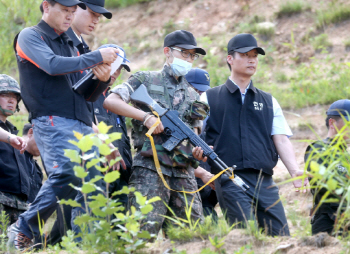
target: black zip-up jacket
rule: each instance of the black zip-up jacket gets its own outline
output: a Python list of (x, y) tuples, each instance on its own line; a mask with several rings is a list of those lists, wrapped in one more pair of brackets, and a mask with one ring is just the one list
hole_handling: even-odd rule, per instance
[(42, 185), (43, 177), (42, 171), (40, 167), (36, 161), (33, 157), (33, 155), (26, 151), (24, 153), (26, 163), (26, 167), (28, 172), (28, 176), (30, 177), (30, 189), (29, 196), (27, 201), (28, 203), (32, 203), (35, 199), (35, 198), (39, 191)]
[[(26, 200), (29, 195), (30, 187), (30, 180), (26, 166), (25, 158), (23, 154), (20, 154), (20, 151), (14, 148), (9, 144), (4, 142), (0, 142), (0, 191), (4, 192), (18, 195), (25, 198)], [(18, 132), (15, 126), (14, 126), (8, 121), (5, 123), (0, 120), (0, 127), (8, 131), (13, 134), (17, 135)]]
[[(246, 94), (243, 106), (240, 90), (229, 78), (225, 84), (208, 90), (206, 92), (210, 109), (210, 116), (207, 121), (206, 130), (206, 141), (209, 145), (213, 145), (215, 151), (221, 159), (229, 166), (237, 165), (237, 170), (250, 169), (263, 170), (266, 174), (273, 175), (273, 168), (277, 165), (278, 155), (271, 135), (274, 115), (273, 110), (272, 95), (254, 87), (252, 81)], [(212, 166), (212, 172), (217, 174), (217, 170)]]
[(103, 103), (105, 99), (109, 94), (107, 91), (106, 94), (101, 94), (97, 101), (93, 103), (94, 114), (99, 122), (105, 122), (109, 126), (113, 127), (109, 129), (109, 133), (117, 132), (122, 133), (122, 138), (113, 142), (113, 146), (117, 147), (122, 157), (126, 164), (127, 170), (122, 169), (119, 171), (126, 182), (128, 182), (131, 173), (132, 159), (131, 150), (130, 139), (128, 135), (124, 116), (120, 116), (113, 113), (103, 108)]
[[(84, 71), (102, 63), (103, 59), (99, 51), (95, 51), (79, 56), (80, 55), (73, 43), (65, 33), (58, 35), (45, 21), (41, 20), (36, 26), (27, 28), (21, 31), (15, 38), (14, 44), (20, 76), (21, 94), (24, 103), (30, 113), (30, 120), (42, 116), (50, 116), (54, 115), (78, 120), (84, 122), (87, 126), (92, 126), (92, 115), (83, 96), (73, 91), (72, 86), (85, 75)], [(97, 80), (96, 82), (102, 82)]]

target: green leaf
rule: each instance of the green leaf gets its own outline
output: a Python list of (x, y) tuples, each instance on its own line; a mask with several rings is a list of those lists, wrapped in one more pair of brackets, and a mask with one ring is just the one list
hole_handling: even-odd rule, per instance
[(100, 180), (103, 179), (103, 176), (95, 176), (94, 178), (89, 181), (89, 183), (95, 183)]
[(144, 229), (142, 232), (138, 233), (137, 237), (140, 238), (150, 239), (151, 237), (151, 236), (148, 231), (144, 231)]
[(337, 181), (333, 179), (329, 179), (327, 182), (328, 190), (331, 191), (335, 190), (337, 187)]
[(82, 187), (82, 192), (86, 194), (90, 193), (95, 191), (96, 189), (94, 185), (90, 183), (84, 183)]
[(132, 233), (135, 234), (139, 231), (140, 228), (140, 224), (136, 222), (128, 222), (130, 223), (126, 223), (125, 227)]
[(78, 142), (74, 140), (69, 140), (68, 142), (76, 146), (77, 148), (78, 146)]
[(344, 191), (344, 189), (342, 188), (338, 188), (340, 189), (335, 190), (335, 192), (337, 195), (341, 195)]
[(105, 156), (109, 155), (112, 151), (110, 147), (108, 145), (104, 144), (103, 144), (99, 147), (99, 151), (101, 155)]
[(120, 139), (121, 139), (122, 135), (122, 133), (116, 132), (109, 134), (109, 138), (105, 140), (106, 144), (108, 144)]
[(75, 137), (79, 140), (82, 138), (83, 138), (83, 134), (79, 133), (80, 132), (73, 131)]
[(69, 149), (64, 149), (64, 155), (68, 158), (69, 158), (71, 162), (75, 162), (79, 164), (81, 163), (81, 158), (80, 160), (79, 152), (75, 150)]
[(153, 206), (150, 204), (148, 204), (140, 208), (141, 212), (146, 215), (147, 214), (153, 210)]
[(107, 203), (108, 199), (103, 195), (100, 193), (97, 195), (91, 196), (90, 199), (98, 201), (104, 203), (104, 204)]
[[(122, 159), (122, 157), (118, 156), (120, 157), (115, 158), (117, 159), (112, 159), (109, 163), (109, 167), (111, 167)], [(122, 170), (124, 170), (123, 168)]]
[(99, 133), (103, 134), (107, 134), (109, 130), (112, 126), (108, 126), (102, 121), (98, 124), (97, 128), (98, 126)]
[(73, 169), (76, 177), (77, 175), (77, 177), (82, 179), (85, 178), (88, 174), (88, 172), (85, 172), (85, 169), (83, 167), (79, 166), (74, 166)]
[(74, 221), (74, 223), (78, 225), (82, 225), (83, 223), (87, 223), (91, 221), (96, 221), (97, 219), (88, 215), (89, 214), (83, 214), (81, 215), (76, 217)]
[(93, 208), (92, 211), (95, 215), (101, 217), (105, 217), (106, 215), (107, 214), (100, 209), (98, 208)]
[(147, 198), (148, 197), (143, 197), (141, 193), (139, 192), (135, 192), (134, 194), (136, 198), (136, 202), (141, 206), (144, 206), (146, 202)]
[(84, 136), (83, 138), (79, 140), (78, 145), (79, 149), (81, 149), (81, 151), (85, 153), (86, 152), (90, 150), (91, 150), (91, 149), (93, 145), (93, 141), (91, 137), (92, 136)]
[(70, 205), (72, 207), (81, 207), (81, 205), (76, 201), (71, 199), (67, 200), (61, 199), (63, 200), (59, 200), (58, 203), (61, 204), (66, 205)]
[(103, 173), (107, 171), (109, 168), (108, 166), (106, 167), (97, 166), (96, 164), (95, 168), (101, 172)]
[(117, 191), (112, 194), (112, 196), (120, 195), (123, 194), (127, 194), (127, 195), (131, 192), (135, 191), (135, 188), (134, 187), (130, 187), (130, 188), (126, 186), (123, 186), (122, 190)]
[(85, 154), (82, 156), (80, 156), (82, 160), (87, 161), (97, 156), (96, 155), (95, 153), (88, 153), (90, 154)]
[(161, 201), (161, 198), (159, 196), (155, 196), (157, 197), (154, 197), (148, 200), (147, 203), (149, 204), (157, 201)]
[(122, 213), (117, 213), (116, 216), (119, 220), (123, 220), (125, 217), (126, 216)]
[(120, 175), (119, 171), (113, 171), (108, 173), (107, 173), (104, 178), (104, 181), (108, 183), (111, 183), (117, 180), (118, 178), (119, 180)]

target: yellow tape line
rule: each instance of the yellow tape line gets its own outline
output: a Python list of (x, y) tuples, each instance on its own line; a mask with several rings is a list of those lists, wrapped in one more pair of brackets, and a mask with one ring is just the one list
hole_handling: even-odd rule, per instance
[[(200, 191), (206, 187), (209, 184), (215, 180), (222, 174), (230, 168), (228, 168), (215, 175), (203, 186), (199, 189), (195, 191), (191, 192), (185, 191), (180, 191), (171, 189), (164, 178), (160, 165), (156, 149), (152, 135), (152, 134), (156, 128), (161, 122), (159, 116), (157, 112), (153, 111), (152, 113), (157, 117), (157, 120), (148, 131), (146, 135), (150, 140), (152, 148), (153, 156), (157, 172), (163, 183), (166, 188), (172, 191), (179, 192), (187, 193), (189, 194), (193, 194)], [(231, 177), (228, 177), (232, 180), (234, 177), (233, 173)]]

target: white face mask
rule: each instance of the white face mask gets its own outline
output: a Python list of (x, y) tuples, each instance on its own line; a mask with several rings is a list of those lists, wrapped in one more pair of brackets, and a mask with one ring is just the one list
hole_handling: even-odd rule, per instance
[(173, 71), (175, 76), (180, 77), (180, 76), (184, 76), (190, 71), (192, 67), (192, 63), (190, 63), (184, 60), (174, 57), (173, 64), (172, 62), (171, 67)]

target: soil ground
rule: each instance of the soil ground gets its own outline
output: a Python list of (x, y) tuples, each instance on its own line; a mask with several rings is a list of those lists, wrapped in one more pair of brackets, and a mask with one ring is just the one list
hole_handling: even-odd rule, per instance
[[(309, 44), (302, 44), (301, 40), (315, 23), (316, 11), (332, 1), (304, 0), (313, 8), (300, 14), (275, 19), (275, 14), (283, 0), (199, 0), (195, 1), (187, 0), (156, 0), (151, 2), (113, 10), (113, 20), (102, 20), (94, 33), (86, 38), (91, 48), (95, 49), (100, 45), (106, 43), (112, 43), (120, 45), (127, 49), (128, 57), (131, 61), (130, 66), (133, 71), (152, 66), (153, 71), (161, 68), (164, 62), (162, 55), (162, 40), (166, 33), (179, 28), (192, 31), (196, 37), (215, 36), (218, 47), (224, 48), (227, 42), (237, 31), (238, 26), (257, 15), (275, 24), (275, 34), (269, 41), (262, 41), (264, 48), (276, 44), (274, 55), (281, 64), (278, 68), (283, 68), (289, 75), (293, 75), (292, 58), (297, 54), (301, 62), (308, 62), (310, 57), (326, 57), (318, 54)], [(226, 236), (224, 248), (227, 253), (234, 253), (244, 246), (251, 244), (251, 248), (238, 253), (248, 253), (252, 251), (256, 253), (270, 253), (307, 254), (316, 253), (320, 254), (341, 253), (342, 245), (335, 239), (324, 235), (301, 238), (297, 235), (301, 228), (289, 221), (289, 226), (293, 237), (268, 238), (266, 241), (260, 242), (248, 236), (241, 230), (234, 230)], [(296, 110), (284, 110), (284, 114), (294, 134), (291, 138), (300, 169), (304, 168), (303, 156), (306, 148), (310, 141), (325, 137), (327, 133), (324, 121), (326, 111), (329, 105), (317, 105)], [(343, 62), (350, 61), (350, 56), (345, 49), (344, 40), (348, 38), (348, 33), (350, 26), (350, 19), (312, 32), (310, 36), (314, 36), (321, 33), (327, 33), (333, 45), (330, 55), (335, 62)], [(294, 212), (308, 220), (312, 201), (311, 193), (303, 194), (295, 191), (291, 182), (280, 186), (280, 194), (284, 203), (287, 217)], [(210, 241), (199, 240), (186, 243), (173, 243), (168, 240), (162, 240), (149, 245), (147, 253), (171, 253), (168, 249), (186, 250), (188, 254), (200, 253), (202, 249), (211, 247)], [(289, 174), (280, 161), (274, 170), (274, 178), (276, 183), (288, 180)], [(293, 30), (297, 52), (292, 51), (282, 45), (285, 41), (291, 43), (291, 34)], [(199, 67), (204, 66), (202, 62), (198, 62)], [(347, 1), (338, 1), (339, 4)]]

